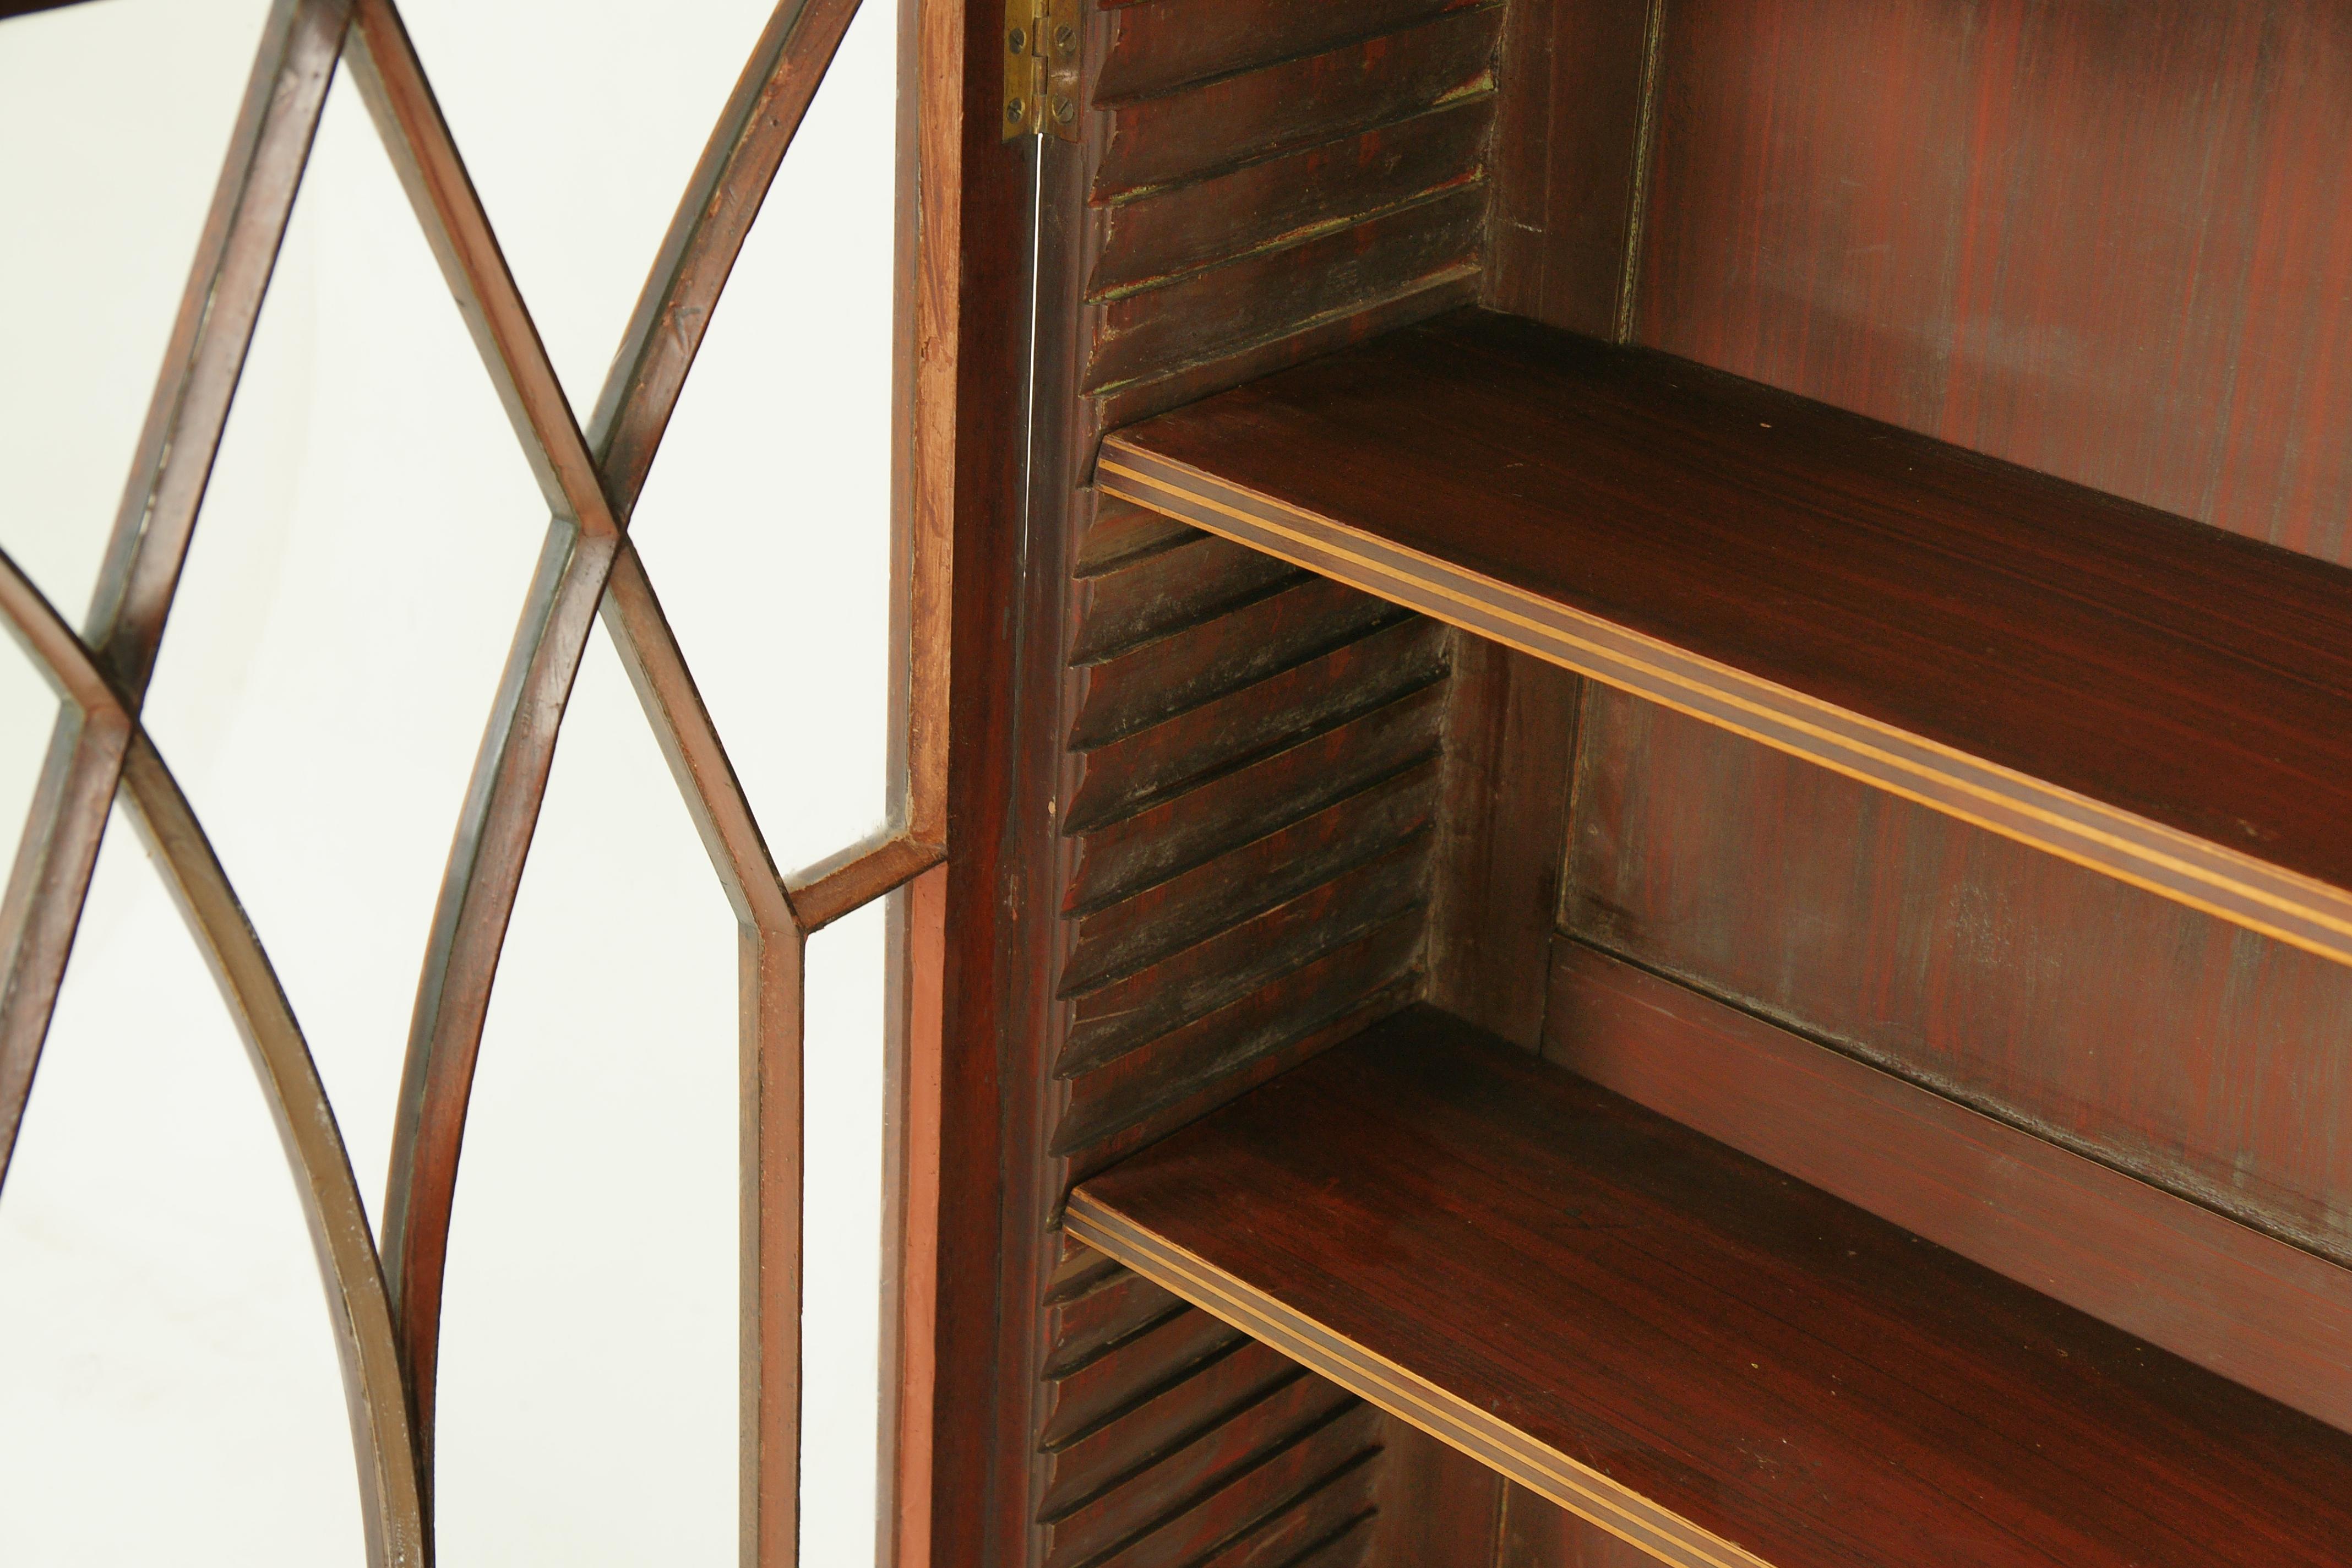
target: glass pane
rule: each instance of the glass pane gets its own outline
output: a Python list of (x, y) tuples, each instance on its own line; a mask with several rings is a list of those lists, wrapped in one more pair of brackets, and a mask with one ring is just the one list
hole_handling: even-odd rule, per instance
[(719, 306), (639, 506), (632, 531), (780, 866), (803, 866), (879, 826), (886, 803), (894, 79), (893, 7), (877, 3), (862, 7), (790, 152)]
[(74, 625), (82, 623), (260, 34), (268, 0), (108, 0), (0, 22), (0, 295), (12, 303), (0, 316), (0, 542)]
[(709, 134), (772, 7), (767, 0), (406, 0), (402, 11), (511, 268), (581, 419), (588, 418), (631, 310)]
[(806, 1167), (802, 1562), (846, 1567), (874, 1562), (876, 1533), (882, 1215), (886, 907), (877, 901), (810, 938), (806, 988)]
[(336, 81), (201, 519), (148, 705), (149, 722), (215, 840), (310, 1035), (373, 1213), (380, 1213), (394, 1104), (426, 937), (463, 796), (547, 525), (546, 509), (494, 391), (355, 91)]
[(451, 1238), (439, 1393), (438, 1512), (444, 1565), (733, 1564), (737, 1559), (738, 1025), (735, 921), (617, 660), (600, 630), (575, 688), (492, 1008), (474, 1092)]
[(29, 656), (5, 631), (0, 634), (0, 865), (13, 862), (60, 706), (54, 690)]
[(0, 1557), (28, 1568), (153, 1563), (304, 1568), (366, 1561), (355, 1468), (330, 1316), (303, 1215), (267, 1104), (212, 978), (125, 820), (111, 824), (0, 1208)]

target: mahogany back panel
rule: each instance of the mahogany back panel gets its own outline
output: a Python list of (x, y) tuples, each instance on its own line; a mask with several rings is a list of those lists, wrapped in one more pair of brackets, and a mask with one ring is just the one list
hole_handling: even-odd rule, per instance
[(1565, 925), (1576, 936), (2343, 1262), (2352, 1252), (2352, 972), (1635, 699), (1596, 687), (1588, 704)]
[(1637, 341), (2064, 478), (2333, 561), (2352, 559), (2352, 8), (2306, 0), (1667, 0), (1638, 269)]
[[(1583, 331), (1620, 336), (2327, 560), (2352, 556), (2352, 9), (2282, 0), (2064, 4), (2053, 0), (1514, 0), (1500, 83), (1489, 302)], [(1581, 755), (1567, 930), (2340, 1261), (2352, 1243), (2352, 1079), (2339, 1046), (2352, 1027), (2352, 975), (1624, 697), (1596, 691)]]

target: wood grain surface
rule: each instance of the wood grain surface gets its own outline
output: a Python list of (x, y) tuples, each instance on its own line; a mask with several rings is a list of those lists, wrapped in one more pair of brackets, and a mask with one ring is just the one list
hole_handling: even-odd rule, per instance
[(1066, 1222), (1075, 1234), (1308, 1365), (1668, 1562), (1697, 1565), (2149, 1568), (2340, 1563), (2352, 1533), (2352, 1436), (2252, 1394), (1435, 1012), (1404, 1012), (1080, 1187)]
[(1454, 630), (1446, 732), (1444, 794), (1438, 822), (1438, 862), (1432, 897), (1428, 1001), (1525, 1048), (1535, 1049), (1542, 1033), (1546, 993), (1541, 983), (1562, 890), (1570, 790), (1582, 682), (1559, 667)]
[(1565, 925), (1578, 939), (1848, 1053), (1903, 1079), (2348, 1267), (2352, 1260), (2352, 970), (1976, 829), (1647, 702), (1597, 687), (1587, 708)]
[(1611, 341), (1622, 337), (1636, 282), (1637, 230), (1649, 175), (1648, 145), (1655, 121), (1644, 110), (1654, 100), (1666, 0), (1513, 0), (1508, 8), (1498, 81), (1490, 249), (1483, 302), (1496, 309)]
[(2126, 4), (2032, 0), (1674, 0), (1666, 7), (1636, 340), (2142, 502), (2337, 562), (2352, 560), (2352, 163), (2342, 153), (2352, 111), (2352, 8), (2302, 0), (2138, 0)]
[(1252, 384), (1110, 437), (1099, 464), (1107, 489), (2240, 923), (2342, 960), (2352, 952), (2352, 572), (2121, 501), (1663, 355), (1610, 347), (1508, 318), (1465, 311)]
[(2352, 1271), (1695, 990), (1564, 937), (1555, 948), (1544, 1057), (1789, 1173), (2126, 1331), (2350, 1432), (2352, 1420)]

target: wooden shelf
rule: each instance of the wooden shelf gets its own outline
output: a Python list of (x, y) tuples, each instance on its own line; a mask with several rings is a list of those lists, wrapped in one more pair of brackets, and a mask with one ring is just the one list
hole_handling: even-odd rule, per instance
[(2352, 1557), (2352, 1437), (2163, 1352), (1431, 1009), (1414, 1008), (1082, 1184), (1066, 1211), (1070, 1233), (1320, 1373), (1668, 1562), (1701, 1568), (2025, 1568), (2338, 1567)]
[(1099, 458), (1101, 489), (2287, 942), (2352, 963), (2352, 572), (2188, 521), (1657, 353), (1616, 348), (1507, 317), (1465, 310), (1238, 388), (1111, 436)]

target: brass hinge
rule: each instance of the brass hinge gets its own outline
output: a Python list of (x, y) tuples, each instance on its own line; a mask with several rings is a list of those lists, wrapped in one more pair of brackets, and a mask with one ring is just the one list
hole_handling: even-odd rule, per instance
[(1003, 138), (1050, 134), (1065, 141), (1077, 140), (1079, 33), (1077, 0), (1005, 0)]

